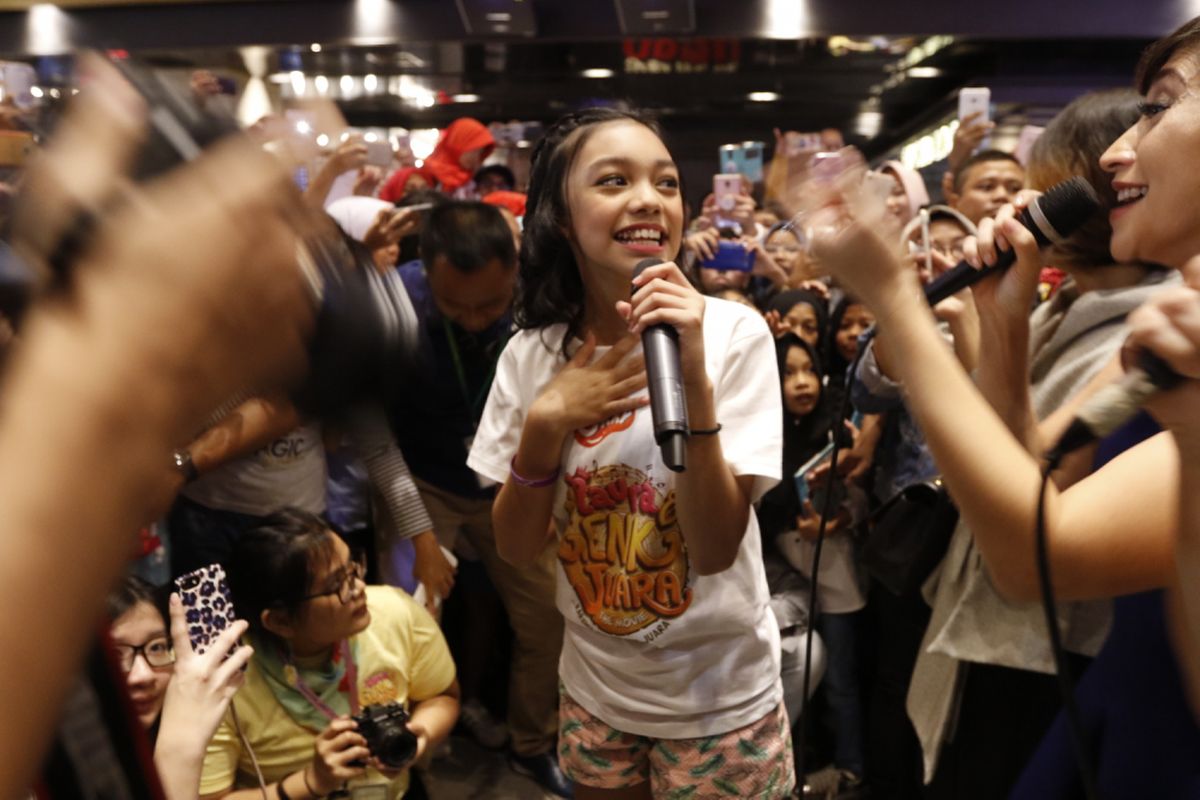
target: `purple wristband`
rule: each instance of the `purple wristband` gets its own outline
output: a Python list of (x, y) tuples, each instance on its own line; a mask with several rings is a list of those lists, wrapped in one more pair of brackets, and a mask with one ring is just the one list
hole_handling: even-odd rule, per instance
[(545, 478), (535, 480), (527, 478), (519, 474), (515, 467), (515, 454), (510, 463), (510, 476), (517, 484), (527, 488), (543, 488), (551, 485), (557, 480), (562, 470), (557, 468), (553, 474)]

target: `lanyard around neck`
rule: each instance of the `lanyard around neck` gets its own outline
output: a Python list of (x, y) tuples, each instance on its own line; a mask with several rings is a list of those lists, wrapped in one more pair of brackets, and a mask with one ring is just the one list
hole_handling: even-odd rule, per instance
[[(285, 651), (283, 655), (288, 683), (315, 708), (331, 720), (340, 716), (312, 690), (303, 679), (289, 652)], [(345, 677), (349, 685), (349, 694), (351, 715), (357, 715), (360, 710), (357, 687), (357, 668), (348, 641), (343, 638), (339, 647), (346, 669)]]
[(494, 376), (500, 355), (507, 341), (507, 336), (499, 342), (496, 351), (491, 360), (491, 364), (487, 375), (473, 397), (470, 391), (465, 371), (457, 345), (455, 332), (449, 321), (443, 316), (442, 321), (457, 379), (464, 400), (474, 419), (478, 417)]

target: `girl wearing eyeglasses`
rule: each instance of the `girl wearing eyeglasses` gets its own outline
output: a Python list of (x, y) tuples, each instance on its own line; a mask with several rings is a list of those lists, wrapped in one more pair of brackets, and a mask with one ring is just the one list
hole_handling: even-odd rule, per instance
[(167, 622), (160, 608), (160, 601), (153, 586), (137, 577), (124, 578), (108, 599), (108, 613), (111, 620), (110, 638), (126, 680), (126, 685), (139, 721), (153, 738), (157, 732), (159, 717), (174, 668), (175, 658), (168, 632)]
[(244, 684), (209, 744), (200, 785), (202, 797), (260, 798), (260, 779), (268, 797), (284, 800), (308, 800), (346, 789), (356, 796), (391, 798), (402, 796), (408, 785), (408, 763), (389, 767), (373, 756), (353, 717), (365, 708), (398, 704), (412, 715), (406, 727), (417, 739), (414, 761), (448, 735), (458, 715), (458, 687), (449, 650), (434, 619), (405, 593), (389, 587), (364, 585), (362, 565), (320, 518), (293, 508), (269, 516), (263, 526), (242, 534), (227, 567), (235, 609), (251, 624), (248, 639), (254, 649)]
[(238, 620), (221, 634), (206, 653), (193, 653), (188, 637), (184, 611), (177, 595), (170, 598), (169, 627), (161, 606), (162, 594), (150, 584), (134, 576), (127, 576), (112, 590), (107, 601), (110, 645), (125, 678), (128, 694), (138, 719), (154, 744), (154, 760), (167, 800), (191, 800), (197, 796), (202, 761), (207, 743), (242, 683), (243, 671), (252, 653), (251, 647), (235, 645), (246, 630), (246, 623)]

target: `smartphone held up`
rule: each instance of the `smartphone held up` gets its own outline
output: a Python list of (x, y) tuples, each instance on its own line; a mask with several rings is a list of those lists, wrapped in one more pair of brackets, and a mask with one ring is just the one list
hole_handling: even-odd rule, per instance
[[(215, 563), (181, 576), (175, 580), (175, 586), (185, 613), (188, 637), (193, 650), (198, 654), (203, 654), (228, 627), (236, 620), (231, 593), (227, 585), (225, 572), (221, 565)], [(233, 654), (236, 646), (226, 657)]]

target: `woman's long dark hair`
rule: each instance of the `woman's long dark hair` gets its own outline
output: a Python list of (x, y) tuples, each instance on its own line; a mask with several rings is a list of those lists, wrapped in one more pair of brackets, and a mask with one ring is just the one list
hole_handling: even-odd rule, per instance
[(584, 285), (569, 241), (570, 217), (567, 201), (566, 181), (576, 157), (596, 126), (610, 122), (631, 121), (645, 126), (661, 138), (660, 130), (654, 121), (634, 111), (597, 107), (570, 112), (550, 127), (533, 152), (523, 228), (518, 278), (514, 301), (514, 321), (520, 329), (537, 329), (564, 322), (568, 326), (560, 347), (566, 356), (566, 345), (573, 338), (581, 336), (584, 310)]
[(310, 584), (318, 564), (334, 559), (333, 539), (336, 535), (322, 519), (308, 512), (293, 508), (287, 508), (268, 516), (260, 526), (247, 531), (240, 536), (230, 559), (228, 577), (229, 586), (239, 618), (246, 619), (255, 635), (277, 638), (263, 627), (262, 611), (275, 610), (295, 615), (311, 591)]

